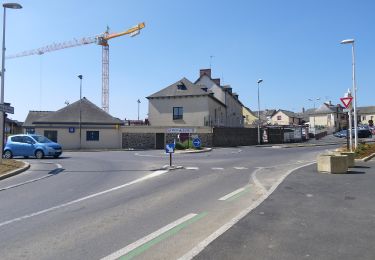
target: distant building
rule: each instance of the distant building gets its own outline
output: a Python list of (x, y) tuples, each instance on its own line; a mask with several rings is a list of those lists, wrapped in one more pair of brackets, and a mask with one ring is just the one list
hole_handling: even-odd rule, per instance
[(296, 113), (290, 111), (279, 109), (276, 113), (275, 112), (271, 118), (271, 123), (274, 125), (301, 125), (302, 118)]
[(253, 127), (257, 125), (258, 119), (257, 115), (256, 115), (248, 108), (244, 106), (243, 105), (242, 115), (243, 113), (244, 122), (244, 126), (247, 127)]
[(365, 107), (357, 107), (357, 111), (358, 119), (359, 123), (369, 125), (370, 123), (370, 119), (374, 124), (375, 116), (375, 106), (367, 106)]
[[(273, 115), (277, 112), (275, 109), (266, 109), (262, 111), (259, 111), (261, 123), (261, 125), (271, 125), (272, 121), (271, 119)], [(258, 118), (258, 111), (253, 111), (253, 112)]]
[(110, 115), (87, 99), (83, 98), (57, 111), (30, 111), (23, 125), (25, 133), (39, 134), (43, 135), (52, 140), (60, 143), (64, 149), (74, 149), (113, 148), (121, 148), (121, 132), (120, 128), (124, 123), (123, 121)]
[(324, 103), (314, 111), (314, 112), (310, 114), (309, 119), (310, 127), (315, 129), (324, 128), (330, 131), (336, 131), (341, 129), (347, 126), (347, 122), (345, 113), (343, 111), (343, 107), (339, 104), (334, 106), (330, 101)]

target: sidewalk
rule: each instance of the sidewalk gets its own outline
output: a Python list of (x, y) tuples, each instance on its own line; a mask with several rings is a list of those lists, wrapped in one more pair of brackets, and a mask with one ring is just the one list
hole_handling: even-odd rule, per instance
[(287, 260), (312, 259), (348, 259), (375, 259), (375, 203), (375, 159), (367, 162), (356, 162), (356, 167), (351, 169), (350, 174), (326, 174), (317, 172), (315, 164), (302, 168), (290, 174), (278, 188), (264, 202), (203, 250), (195, 259), (283, 259)]

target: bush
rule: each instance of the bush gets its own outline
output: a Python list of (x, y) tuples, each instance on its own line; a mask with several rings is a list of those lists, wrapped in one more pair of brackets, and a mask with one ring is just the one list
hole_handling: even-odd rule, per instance
[(185, 145), (183, 143), (177, 142), (176, 141), (175, 149), (178, 150), (182, 150), (186, 149)]

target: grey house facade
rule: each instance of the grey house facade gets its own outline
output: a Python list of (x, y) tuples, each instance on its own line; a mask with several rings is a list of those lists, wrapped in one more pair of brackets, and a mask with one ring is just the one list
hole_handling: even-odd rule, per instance
[(23, 125), (24, 133), (34, 133), (43, 135), (54, 141), (60, 142), (64, 149), (83, 149), (106, 148), (121, 148), (121, 131), (120, 127), (123, 125), (123, 121), (110, 115), (85, 98), (81, 99), (57, 111), (30, 111)]
[(213, 92), (206, 89), (206, 88), (195, 85), (186, 78), (182, 78), (182, 79), (167, 87), (147, 97), (149, 101), (149, 121), (151, 126), (173, 126), (178, 127), (187, 126), (192, 127), (205, 126), (209, 126), (213, 123), (210, 119), (216, 120), (223, 123), (226, 107), (224, 103), (223, 103), (215, 97)]
[(184, 78), (161, 90), (147, 97), (149, 101), (149, 121), (151, 126), (171, 126), (180, 127), (184, 126), (201, 127), (244, 127), (242, 113), (242, 104), (238, 99), (238, 95), (232, 92), (232, 88), (228, 87), (220, 86), (220, 79), (211, 79), (211, 70), (201, 70), (199, 79), (194, 83)]

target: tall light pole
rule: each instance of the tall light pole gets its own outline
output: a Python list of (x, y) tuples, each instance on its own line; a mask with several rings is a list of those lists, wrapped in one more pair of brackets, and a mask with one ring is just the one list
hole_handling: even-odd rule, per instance
[(264, 81), (261, 79), (260, 78), (257, 82), (258, 88), (258, 144), (260, 144), (261, 143), (260, 138), (260, 103), (259, 88), (260, 83)]
[(358, 145), (358, 141), (357, 120), (357, 114), (356, 110), (357, 104), (356, 92), (357, 88), (356, 86), (355, 69), (355, 51), (354, 46), (355, 40), (353, 39), (347, 39), (342, 41), (341, 40), (341, 44), (351, 44), (352, 46), (352, 73), (353, 95), (354, 121), (354, 137), (355, 142), (354, 146), (356, 150)]
[(139, 120), (139, 107), (141, 102), (138, 98), (137, 102), (138, 104), (138, 122)]
[(78, 77), (80, 80), (80, 93), (79, 110), (79, 147), (81, 150), (82, 140), (81, 127), (82, 115), (81, 110), (82, 94), (82, 81), (83, 77), (82, 75), (78, 75)]
[[(2, 59), (1, 80), (1, 96), (0, 100), (1, 104), (4, 104), (4, 87), (5, 67), (5, 50), (6, 50), (5, 46), (5, 42), (6, 14), (6, 10), (7, 8), (12, 9), (21, 9), (22, 7), (20, 4), (16, 3), (4, 3), (3, 6), (4, 9), (3, 14), (3, 31), (2, 52)], [(3, 153), (4, 141), (4, 111), (0, 111), (0, 125), (1, 123), (0, 130), (0, 144), (1, 154)], [(0, 162), (2, 162), (2, 157), (1, 155)]]
[[(314, 137), (316, 132), (315, 129), (316, 129), (315, 122), (315, 101), (317, 101), (321, 99), (319, 98), (311, 99), (310, 97), (308, 100), (313, 102), (314, 115), (313, 117), (314, 131)], [(311, 125), (310, 126), (311, 128)]]

